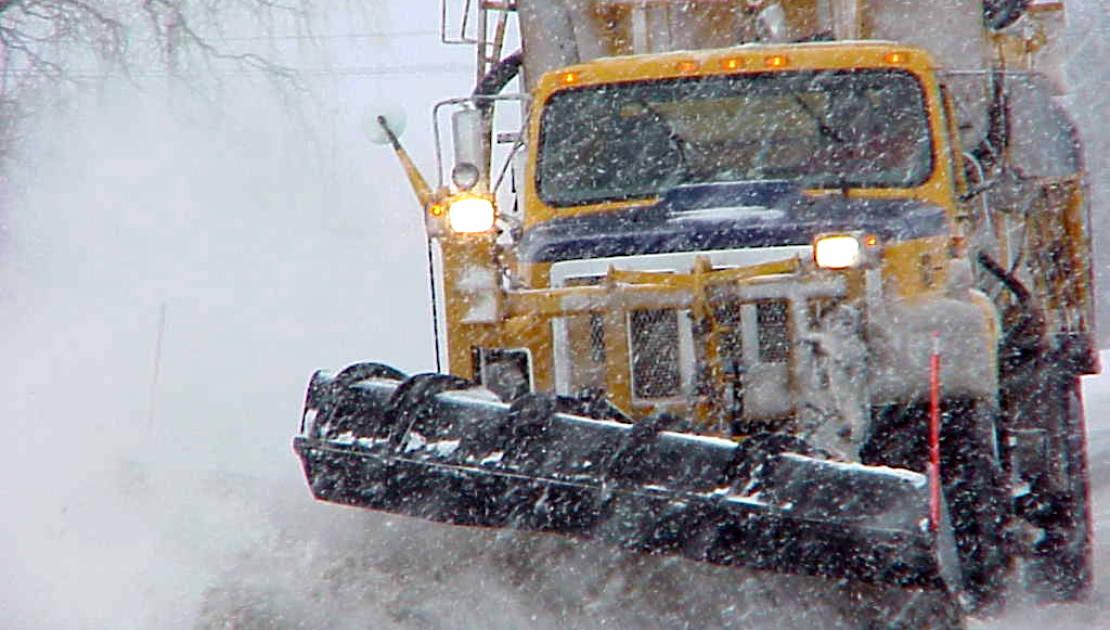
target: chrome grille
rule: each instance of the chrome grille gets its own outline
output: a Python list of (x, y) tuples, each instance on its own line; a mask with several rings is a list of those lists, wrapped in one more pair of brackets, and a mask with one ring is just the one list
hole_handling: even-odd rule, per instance
[(756, 303), (759, 354), (759, 360), (764, 363), (784, 363), (788, 361), (790, 349), (789, 312), (789, 302), (785, 300), (767, 300)]
[[(563, 378), (563, 392), (573, 394), (588, 390), (603, 390), (606, 386), (606, 355), (605, 322), (604, 315), (600, 313), (583, 313), (568, 316), (561, 319), (564, 333), (565, 354), (559, 359), (565, 363)], [(602, 276), (582, 276), (565, 279), (563, 286), (573, 287), (598, 285), (602, 280)]]
[(678, 313), (673, 310), (642, 310), (629, 312), (629, 329), (632, 358), (632, 380), (634, 397), (643, 399), (666, 398), (679, 395), (681, 391), (681, 374), (679, 362), (679, 330)]
[(592, 361), (597, 364), (602, 364), (606, 361), (604, 326), (604, 319), (602, 315), (598, 313), (589, 313), (589, 338), (590, 356)]
[(732, 300), (719, 303), (713, 308), (714, 318), (717, 329), (717, 351), (727, 368), (733, 364), (743, 364), (742, 303)]

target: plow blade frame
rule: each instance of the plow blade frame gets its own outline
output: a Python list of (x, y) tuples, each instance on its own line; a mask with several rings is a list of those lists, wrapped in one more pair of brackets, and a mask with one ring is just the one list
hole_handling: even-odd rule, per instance
[(744, 442), (666, 431), (644, 430), (643, 426), (558, 412), (549, 406), (500, 402), (486, 391), (412, 387), (411, 381), (377, 378), (351, 382), (320, 371), (312, 379), (300, 433), (293, 441), (313, 495), (319, 500), (458, 525), (530, 530), (598, 540), (639, 552), (676, 554), (701, 562), (955, 592), (960, 582), (954, 542), (947, 515), (930, 528), (927, 477), (911, 471), (838, 462)]

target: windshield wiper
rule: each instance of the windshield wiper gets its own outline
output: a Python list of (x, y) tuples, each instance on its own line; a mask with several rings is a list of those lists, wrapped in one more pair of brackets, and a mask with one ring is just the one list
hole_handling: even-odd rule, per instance
[(677, 181), (672, 183), (680, 183), (685, 180), (689, 170), (688, 156), (686, 151), (687, 147), (686, 140), (679, 135), (664, 115), (651, 104), (645, 100), (640, 99), (633, 102), (643, 107), (645, 111), (649, 113), (654, 121), (665, 129), (669, 140), (676, 150), (679, 156), (679, 163), (673, 173), (678, 175)]
[(837, 130), (829, 126), (825, 120), (820, 116), (796, 93), (791, 93), (791, 97), (802, 109), (810, 117), (817, 123), (819, 131), (821, 135), (838, 143), (843, 143), (847, 141)]

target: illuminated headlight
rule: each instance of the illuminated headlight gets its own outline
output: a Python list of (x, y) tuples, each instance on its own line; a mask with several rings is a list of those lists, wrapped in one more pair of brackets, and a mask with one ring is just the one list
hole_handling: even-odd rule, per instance
[(490, 200), (482, 197), (465, 197), (454, 200), (450, 203), (447, 213), (448, 224), (453, 232), (460, 233), (476, 233), (487, 232), (493, 228), (495, 220), (495, 212), (493, 204)]
[(845, 269), (859, 266), (863, 259), (863, 249), (861, 243), (856, 237), (847, 235), (819, 236), (814, 242), (814, 259), (817, 267), (831, 269)]

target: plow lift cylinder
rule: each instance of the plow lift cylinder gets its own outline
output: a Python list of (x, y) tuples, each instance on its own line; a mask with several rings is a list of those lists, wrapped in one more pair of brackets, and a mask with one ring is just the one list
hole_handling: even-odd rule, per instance
[(658, 430), (648, 422), (632, 424), (567, 411), (568, 399), (530, 393), (509, 404), (457, 377), (430, 373), (409, 377), (379, 364), (357, 364), (337, 374), (318, 371), (310, 384), (302, 426), (293, 444), (316, 499), (453, 524), (541, 531), (599, 540), (642, 552), (678, 554), (697, 561), (957, 592), (960, 581), (952, 532), (947, 513), (929, 500), (940, 488), (919, 472), (821, 459), (798, 441), (779, 435), (757, 435), (738, 443), (724, 439)]

